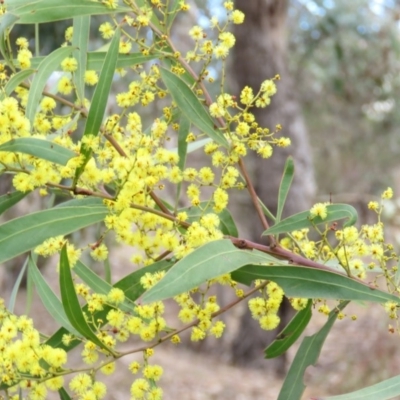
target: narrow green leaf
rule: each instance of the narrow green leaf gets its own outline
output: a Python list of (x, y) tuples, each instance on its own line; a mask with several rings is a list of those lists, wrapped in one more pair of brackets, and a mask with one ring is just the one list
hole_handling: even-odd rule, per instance
[(84, 78), (86, 69), (87, 61), (87, 52), (90, 33), (90, 29), (91, 15), (86, 15), (84, 16), (78, 16), (73, 19), (73, 31), (72, 46), (77, 49), (73, 51), (73, 55), (77, 61), (77, 69), (74, 74), (77, 97), (82, 105), (85, 97), (85, 87)]
[(343, 395), (324, 397), (316, 397), (315, 400), (378, 400), (389, 400), (394, 398), (400, 395), (400, 375), (399, 375), (383, 381), (371, 386), (349, 393)]
[(67, 317), (64, 311), (63, 306), (61, 302), (47, 283), (38, 268), (32, 257), (29, 257), (29, 265), (30, 273), (38, 294), (44, 306), (54, 320), (60, 325), (76, 336), (81, 338), (81, 334), (72, 326)]
[[(94, 92), (84, 130), (84, 136), (89, 135), (98, 136), (103, 119), (114, 74), (119, 50), (120, 29), (117, 29), (111, 42), (109, 50), (106, 55), (102, 69), (99, 77), (99, 81)], [(83, 143), (81, 146), (80, 153), (84, 155), (84, 161), (76, 171), (74, 182), (77, 182), (91, 156), (92, 150)]]
[(61, 400), (71, 400), (71, 398), (64, 388), (65, 387), (63, 387), (58, 390), (58, 391)]
[(48, 80), (50, 76), (57, 68), (63, 59), (67, 57), (71, 53), (74, 48), (67, 46), (66, 47), (62, 47), (55, 50), (46, 57), (40, 64), (37, 72), (32, 82), (31, 87), (29, 91), (26, 109), (26, 116), (29, 120), (32, 126), (36, 115), (39, 102), (42, 96), (42, 93)]
[(21, 282), (26, 270), (28, 263), (28, 258), (27, 258), (24, 263), (22, 268), (21, 269), (15, 282), (11, 293), (9, 303), (8, 310), (13, 313), (16, 302), (16, 298), (20, 287)]
[(228, 147), (228, 143), (223, 134), (214, 127), (213, 121), (207, 111), (193, 92), (181, 78), (175, 75), (175, 74), (164, 68), (160, 68), (161, 77), (177, 106), (188, 119), (203, 132), (205, 133), (216, 142), (225, 147)]
[(264, 214), (265, 215), (273, 221), (275, 222), (276, 218), (275, 217), (272, 213), (266, 206), (259, 198), (257, 198), (258, 202), (260, 205)]
[(319, 217), (310, 218), (310, 212), (306, 211), (293, 215), (279, 222), (264, 232), (263, 235), (279, 234), (307, 228), (311, 228), (316, 225), (322, 224), (326, 224), (347, 218), (348, 220), (344, 223), (344, 227), (353, 226), (357, 220), (357, 212), (354, 207), (346, 204), (331, 204), (327, 206), (328, 215), (324, 220)]
[(23, 82), (36, 71), (33, 69), (25, 69), (20, 71), (11, 77), (11, 78), (7, 83), (4, 89), (5, 93), (6, 96), (10, 96), (13, 91)]
[(169, 8), (167, 18), (167, 28), (168, 30), (171, 28), (174, 21), (179, 12), (179, 10), (181, 6), (181, 4), (179, 0), (171, 0), (169, 3)]
[[(159, 57), (161, 55), (157, 54), (144, 55), (141, 53), (134, 53), (130, 54), (118, 54), (117, 59), (116, 68), (126, 68), (137, 65), (146, 63)], [(106, 52), (88, 52), (88, 60), (87, 69), (99, 71), (102, 67), (104, 63), (105, 58), (107, 54)]]
[[(191, 125), (189, 119), (182, 115), (180, 119), (179, 125), (178, 136), (178, 155), (179, 157), (178, 166), (182, 172), (185, 168), (186, 160), (188, 143), (186, 139), (189, 133)], [(176, 204), (178, 204), (181, 191), (182, 184), (180, 181), (177, 186), (176, 199)]]
[(289, 191), (293, 180), (294, 174), (294, 164), (293, 159), (290, 155), (286, 161), (282, 178), (279, 189), (277, 209), (276, 224), (281, 220), (282, 213), (286, 200)]
[(18, 152), (31, 155), (60, 165), (66, 165), (70, 159), (77, 156), (77, 154), (70, 150), (55, 143), (42, 139), (27, 137), (22, 138), (16, 138), (0, 145), (0, 151), (13, 152)]
[(153, 273), (161, 271), (167, 271), (173, 266), (173, 262), (166, 260), (162, 260), (144, 268), (142, 268), (126, 276), (113, 286), (124, 291), (126, 297), (132, 301), (136, 301), (145, 291), (145, 290), (140, 282), (140, 278), (147, 273)]
[(188, 291), (209, 280), (231, 272), (249, 263), (268, 263), (272, 262), (276, 265), (279, 265), (279, 261), (268, 255), (257, 251), (246, 251), (237, 249), (230, 241), (224, 239), (208, 243), (195, 250), (184, 258), (177, 262), (168, 272), (162, 280), (148, 291), (143, 297), (143, 301), (148, 302), (163, 300)]
[(105, 281), (111, 285), (112, 283), (112, 278), (111, 267), (109, 258), (108, 256), (104, 262), (104, 263)]
[(8, 209), (10, 208), (17, 203), (26, 196), (29, 192), (24, 193), (22, 192), (16, 191), (14, 192), (5, 194), (5, 195), (0, 196), (0, 215)]
[(11, 54), (9, 54), (8, 47), (6, 43), (6, 38), (8, 30), (12, 25), (18, 21), (19, 17), (13, 14), (6, 12), (7, 13), (0, 18), (0, 51), (3, 57), (7, 64), (7, 65), (11, 66), (14, 71), (13, 64)]
[[(145, 63), (161, 56), (157, 54), (144, 55), (141, 53), (133, 53), (131, 54), (118, 54), (116, 68), (127, 68), (136, 65)], [(97, 51), (93, 52), (87, 52), (87, 70), (93, 70), (100, 71), (104, 63), (107, 52)], [(32, 68), (37, 68), (39, 65), (45, 58), (43, 55), (38, 57), (33, 57), (31, 60), (31, 64)], [(61, 71), (61, 68), (56, 69)]]
[(91, 329), (84, 317), (74, 286), (67, 254), (66, 246), (64, 246), (61, 252), (60, 261), (60, 285), (62, 304), (69, 320), (72, 325), (80, 334), (100, 347), (110, 352), (110, 350), (96, 335)]
[(0, 225), (0, 264), (16, 256), (32, 249), (41, 244), (45, 240), (58, 235), (66, 235), (70, 233), (103, 220), (108, 211), (100, 199), (84, 198), (85, 199), (72, 200), (52, 209), (41, 211), (17, 218)]
[(299, 348), (287, 374), (283, 385), (279, 394), (278, 400), (300, 400), (304, 391), (305, 387), (303, 380), (304, 374), (308, 367), (316, 363), (322, 348), (324, 342), (336, 319), (338, 314), (337, 309), (343, 310), (349, 302), (342, 302), (329, 315), (328, 320), (319, 332), (311, 336), (308, 336), (304, 338)]
[(28, 2), (25, 0), (19, 1), (14, 0), (12, 1), (8, 1), (8, 11), (13, 13), (20, 18), (18, 23), (23, 24), (43, 23), (69, 19), (75, 17), (89, 15), (116, 14), (115, 13), (132, 11), (131, 8), (118, 6), (116, 9), (111, 9), (101, 3), (90, 0), (65, 0), (61, 2), (56, 2), (53, 0), (39, 0)]
[(307, 267), (287, 265), (281, 266), (259, 265), (247, 265), (231, 274), (233, 280), (249, 285), (253, 281), (257, 279), (270, 280), (275, 282), (283, 288), (286, 296), (290, 297), (315, 298), (368, 301), (373, 302), (384, 303), (388, 301), (394, 301), (399, 304), (399, 298), (393, 295), (371, 287), (367, 284), (336, 272)]
[(312, 300), (308, 300), (307, 306), (302, 310), (296, 313), (296, 314), (285, 328), (279, 333), (277, 337), (265, 350), (265, 358), (269, 359), (277, 357), (282, 354), (286, 352), (295, 342), (303, 332), (306, 327), (311, 319), (312, 313), (311, 309), (312, 305)]

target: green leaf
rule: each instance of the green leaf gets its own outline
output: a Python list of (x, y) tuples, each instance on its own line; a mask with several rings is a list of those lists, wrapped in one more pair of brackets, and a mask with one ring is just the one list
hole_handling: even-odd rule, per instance
[(291, 216), (279, 222), (264, 232), (263, 235), (279, 234), (307, 228), (311, 228), (316, 225), (322, 224), (326, 224), (346, 218), (348, 219), (343, 226), (346, 227), (354, 225), (357, 220), (357, 212), (354, 207), (346, 204), (331, 204), (326, 206), (328, 214), (326, 218), (322, 219), (319, 217), (310, 218), (310, 211), (305, 211)]
[[(178, 155), (179, 157), (178, 166), (182, 172), (185, 168), (186, 160), (188, 143), (186, 139), (189, 133), (191, 124), (188, 118), (182, 115), (180, 119), (179, 125), (178, 136)], [(182, 185), (182, 181), (177, 184), (176, 200), (176, 204), (178, 204)]]
[(70, 159), (77, 156), (77, 154), (70, 150), (55, 143), (42, 139), (27, 137), (22, 138), (16, 138), (0, 145), (0, 151), (14, 152), (18, 152), (31, 155), (60, 165), (66, 165)]
[(266, 206), (259, 198), (257, 198), (258, 202), (259, 203), (264, 214), (265, 215), (273, 221), (275, 222), (276, 218), (272, 213)]
[(180, 0), (171, 0), (169, 3), (169, 8), (167, 18), (167, 30), (169, 31), (175, 19), (179, 12), (181, 5)]
[(286, 352), (295, 342), (303, 332), (306, 327), (311, 319), (312, 313), (311, 309), (312, 305), (312, 300), (308, 300), (307, 306), (302, 310), (296, 313), (296, 314), (285, 328), (279, 333), (277, 337), (265, 350), (265, 358), (269, 359), (274, 358)]
[(109, 211), (100, 199), (88, 198), (73, 200), (52, 209), (41, 211), (17, 218), (0, 225), (0, 247), (2, 250), (0, 253), (0, 264), (36, 247), (49, 238), (60, 235), (66, 235), (70, 233), (103, 220)]
[(115, 284), (114, 287), (118, 288), (124, 291), (126, 297), (132, 301), (136, 301), (145, 291), (145, 290), (140, 282), (140, 278), (147, 273), (153, 273), (161, 271), (167, 271), (173, 266), (173, 262), (166, 260), (160, 261), (140, 269), (128, 275)]
[(378, 400), (389, 400), (394, 398), (400, 395), (400, 375), (393, 377), (374, 385), (349, 393), (343, 395), (324, 397), (320, 397), (314, 399), (316, 400)]
[(44, 306), (49, 313), (56, 322), (63, 327), (76, 336), (81, 338), (81, 334), (75, 329), (73, 327), (69, 321), (64, 311), (62, 303), (54, 293), (43, 277), (38, 268), (32, 257), (29, 257), (29, 265), (30, 273), (38, 294)]
[(5, 61), (6, 61), (9, 66), (13, 67), (12, 59), (7, 45), (6, 42), (7, 32), (9, 28), (11, 28), (12, 25), (18, 21), (19, 17), (15, 15), (8, 12), (6, 12), (6, 14), (1, 17), (0, 20), (0, 51)]
[[(125, 68), (144, 63), (152, 60), (159, 57), (161, 55), (157, 54), (144, 55), (141, 53), (133, 53), (131, 54), (118, 54), (116, 68)], [(94, 52), (87, 52), (87, 70), (93, 70), (100, 71), (104, 63), (107, 52), (96, 51)], [(40, 57), (33, 57), (31, 60), (31, 64), (32, 68), (36, 68), (46, 57), (38, 56)], [(58, 70), (62, 70), (59, 67)]]
[(68, 259), (66, 245), (64, 245), (61, 252), (60, 261), (60, 286), (62, 303), (65, 312), (72, 326), (83, 336), (94, 343), (101, 348), (111, 352), (111, 351), (96, 335), (92, 330), (86, 321), (84, 316), (75, 290)]
[(90, 33), (90, 29), (91, 15), (86, 15), (84, 16), (78, 16), (73, 19), (73, 31), (72, 46), (77, 49), (73, 51), (73, 55), (77, 62), (77, 69), (74, 74), (77, 97), (82, 105), (85, 97), (85, 85), (84, 78), (86, 69), (87, 61), (87, 51)]
[(367, 284), (336, 272), (301, 266), (292, 266), (286, 265), (277, 267), (268, 265), (247, 265), (231, 274), (233, 280), (249, 285), (253, 280), (260, 279), (274, 281), (283, 288), (286, 296), (290, 297), (313, 298), (368, 301), (373, 302), (384, 303), (388, 301), (394, 301), (399, 304), (399, 298), (391, 294), (372, 288)]
[(8, 1), (7, 10), (20, 18), (18, 23), (23, 24), (41, 23), (50, 22), (68, 19), (75, 17), (89, 15), (115, 14), (116, 13), (132, 11), (131, 8), (118, 6), (116, 9), (111, 9), (98, 2), (94, 2), (91, 0), (65, 0), (61, 2), (56, 2), (53, 0), (39, 0), (28, 2), (25, 0), (15, 0), (11, 1)]
[(207, 111), (193, 92), (182, 79), (175, 75), (175, 74), (164, 68), (160, 68), (161, 77), (177, 106), (188, 119), (203, 132), (205, 133), (216, 142), (225, 147), (229, 147), (227, 140), (219, 130), (214, 127), (213, 121)]
[(26, 109), (26, 116), (29, 120), (32, 126), (33, 126), (34, 119), (37, 112), (39, 102), (42, 96), (42, 93), (49, 78), (51, 74), (55, 71), (62, 61), (64, 59), (72, 52), (73, 48), (68, 46), (62, 47), (55, 50), (46, 57), (40, 64), (37, 72), (33, 80), (29, 91)]
[[(116, 62), (118, 55), (119, 47), (120, 29), (117, 29), (111, 42), (110, 47), (105, 58), (103, 66), (99, 77), (99, 81), (94, 92), (87, 118), (83, 136), (90, 135), (98, 136), (103, 119), (114, 74), (116, 66)], [(84, 155), (84, 161), (76, 171), (74, 182), (77, 182), (92, 154), (92, 150), (83, 143), (82, 142), (80, 153)]]
[(22, 267), (14, 284), (10, 297), (8, 310), (13, 313), (16, 302), (16, 299), (20, 286), (23, 276), (25, 273), (28, 263), (28, 258), (24, 261), (23, 267)]
[(223, 239), (208, 243), (200, 247), (176, 263), (168, 272), (163, 279), (148, 291), (143, 297), (143, 301), (148, 302), (163, 300), (190, 290), (209, 280), (231, 272), (249, 263), (268, 263), (273, 262), (276, 266), (280, 262), (269, 255), (256, 251), (246, 251), (237, 249), (229, 240)]
[(23, 193), (24, 192), (15, 191), (15, 192), (4, 194), (6, 195), (0, 196), (0, 215), (8, 209), (10, 208), (17, 203), (26, 196), (29, 192)]
[(71, 398), (64, 388), (63, 387), (58, 390), (58, 391), (61, 400), (71, 400)]
[(33, 69), (25, 69), (20, 71), (11, 77), (11, 78), (7, 83), (4, 89), (5, 93), (6, 96), (10, 96), (13, 91), (23, 82), (36, 71)]
[[(86, 284), (96, 293), (107, 295), (111, 290), (114, 287), (108, 283), (100, 277), (84, 264), (82, 262), (78, 261), (74, 267), (74, 271), (82, 280)], [(130, 312), (134, 309), (135, 305), (133, 302), (128, 299), (118, 306), (125, 311)]]
[(279, 394), (278, 400), (300, 400), (304, 391), (305, 387), (303, 380), (304, 374), (308, 367), (316, 363), (322, 348), (324, 342), (338, 315), (337, 309), (343, 310), (349, 302), (342, 302), (329, 315), (328, 320), (319, 332), (311, 336), (308, 336), (304, 338), (299, 348), (287, 374), (283, 385)]
[(278, 198), (277, 211), (276, 222), (279, 222), (281, 219), (282, 213), (287, 197), (289, 191), (293, 180), (294, 174), (294, 164), (293, 159), (290, 155), (286, 161), (285, 165), (284, 170), (283, 176), (280, 184)]

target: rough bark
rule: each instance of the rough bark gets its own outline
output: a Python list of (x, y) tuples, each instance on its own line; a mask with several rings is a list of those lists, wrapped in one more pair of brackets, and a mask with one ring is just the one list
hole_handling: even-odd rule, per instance
[[(257, 193), (273, 213), (276, 209), (278, 188), (286, 159), (290, 154), (294, 157), (296, 170), (294, 180), (284, 212), (285, 216), (308, 208), (314, 195), (315, 185), (311, 155), (306, 129), (299, 105), (295, 95), (296, 89), (295, 84), (289, 75), (286, 59), (286, 21), (288, 0), (236, 0), (236, 8), (244, 12), (246, 16), (244, 24), (235, 26), (236, 42), (230, 72), (231, 84), (236, 95), (240, 94), (240, 89), (247, 85), (257, 92), (262, 81), (273, 77), (278, 73), (282, 79), (277, 83), (278, 91), (267, 108), (254, 110), (258, 122), (263, 126), (272, 129), (279, 123), (283, 126), (282, 135), (291, 138), (292, 145), (285, 149), (276, 149), (272, 158), (265, 160), (256, 157), (246, 159)], [(240, 327), (231, 349), (233, 361), (238, 364), (256, 366), (265, 365), (263, 358), (263, 349), (275, 337), (277, 332), (265, 332), (260, 329), (257, 321), (252, 319), (247, 309), (242, 316)], [(251, 204), (241, 197), (235, 199), (240, 212), (237, 213), (242, 236), (261, 242), (262, 227)], [(291, 318), (290, 306), (283, 304), (281, 311), (282, 322), (278, 330)], [(274, 364), (274, 369), (279, 373), (284, 373), (284, 358)]]

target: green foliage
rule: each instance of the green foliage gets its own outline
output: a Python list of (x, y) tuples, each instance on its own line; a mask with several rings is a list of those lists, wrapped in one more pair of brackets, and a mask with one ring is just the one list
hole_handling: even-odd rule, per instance
[[(0, 264), (32, 251), (15, 284), (8, 311), (0, 301), (0, 330), (3, 342), (0, 351), (0, 365), (10, 365), (6, 372), (0, 368), (1, 389), (8, 398), (19, 391), (28, 396), (39, 390), (46, 394), (28, 398), (46, 398), (47, 386), (63, 399), (83, 399), (85, 394), (103, 390), (97, 372), (113, 373), (114, 362), (129, 354), (143, 357), (143, 364), (130, 364), (144, 376), (133, 380), (130, 399), (161, 399), (162, 392), (157, 382), (163, 370), (148, 361), (155, 347), (169, 340), (178, 345), (181, 332), (190, 330), (193, 342), (209, 336), (220, 337), (226, 325), (217, 317), (256, 293), (248, 302), (252, 315), (264, 330), (276, 329), (280, 321), (278, 312), (285, 295), (298, 313), (265, 351), (266, 359), (280, 356), (294, 344), (310, 322), (315, 309), (329, 317), (324, 327), (313, 336), (304, 338), (285, 381), (278, 399), (300, 399), (305, 387), (303, 381), (306, 368), (315, 364), (327, 334), (349, 300), (381, 303), (391, 319), (397, 319), (398, 299), (398, 257), (385, 241), (381, 219), (384, 202), (394, 194), (389, 187), (382, 195), (381, 202), (371, 202), (368, 206), (377, 216), (377, 224), (356, 228), (357, 212), (351, 205), (318, 203), (309, 210), (281, 219), (296, 169), (292, 157), (287, 158), (278, 194), (276, 216), (269, 212), (254, 192), (247, 173), (245, 156), (252, 151), (267, 159), (291, 141), (256, 123), (252, 108), (265, 108), (274, 98), (278, 76), (263, 82), (258, 92), (246, 86), (237, 98), (226, 92), (223, 84), (214, 100), (205, 85), (213, 83), (207, 68), (216, 60), (224, 64), (235, 39), (226, 25), (210, 20), (217, 37), (214, 41), (197, 25), (188, 32), (195, 45), (184, 57), (172, 42), (170, 32), (178, 13), (188, 11), (185, 2), (131, 2), (68, 0), (55, 4), (51, 0), (27, 1), (11, 0), (0, 6), (0, 50), (5, 60), (0, 65), (0, 179), (11, 174), (14, 191), (0, 195), (0, 214), (22, 202), (28, 193), (35, 192), (50, 200), (41, 209), (0, 224)], [(65, 42), (48, 55), (32, 57), (26, 37), (12, 43), (10, 34), (15, 24), (37, 24), (72, 19), (72, 27), (65, 32)], [(60, 328), (45, 340), (25, 318), (11, 314), (25, 268), (43, 304)], [(269, 241), (263, 245), (241, 238), (229, 205), (237, 190), (248, 190)], [(36, 257), (59, 256), (59, 281), (61, 301), (36, 265)], [(132, 256), (120, 281), (112, 283), (116, 246), (129, 247)], [(233, 289), (236, 299), (221, 309), (219, 297), (209, 291), (218, 284)], [(178, 325), (171, 327), (163, 315), (170, 298), (179, 305)], [(68, 352), (79, 346), (83, 366), (76, 371), (65, 366)], [(388, 396), (398, 392), (396, 379), (390, 389), (377, 386), (365, 389), (360, 395)], [(111, 17), (99, 26), (99, 42), (89, 43), (94, 14)], [(229, 2), (224, 3), (229, 22), (242, 23), (243, 15)], [(208, 158), (200, 168), (191, 167), (191, 152), (201, 149)], [(97, 272), (97, 263), (105, 263), (106, 277)], [(379, 288), (377, 277), (384, 277), (388, 288)], [(84, 390), (73, 380), (78, 376), (79, 381), (89, 380)], [(72, 375), (70, 386), (64, 386), (63, 375)], [(36, 55), (40, 54), (40, 37), (35, 37)], [(366, 270), (376, 271), (370, 283)], [(149, 105), (155, 110), (149, 124)], [(269, 227), (262, 213), (275, 223)], [(4, 326), (15, 335), (2, 334)], [(51, 79), (59, 79), (55, 86), (49, 87)], [(338, 59), (345, 56), (337, 46)], [(26, 378), (34, 383), (28, 389)], [(108, 398), (105, 392), (95, 398)], [(123, 351), (119, 342), (127, 342)]]

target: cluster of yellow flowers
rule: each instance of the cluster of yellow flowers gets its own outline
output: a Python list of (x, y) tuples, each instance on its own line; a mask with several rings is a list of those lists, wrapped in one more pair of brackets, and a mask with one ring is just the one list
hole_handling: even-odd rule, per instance
[[(331, 225), (327, 224), (324, 230), (317, 229), (320, 238), (317, 242), (309, 238), (310, 230), (308, 228), (297, 231), (293, 231), (290, 236), (281, 240), (281, 244), (286, 248), (303, 255), (308, 258), (323, 263), (328, 263), (332, 264), (335, 262), (339, 265), (348, 273), (361, 279), (365, 279), (367, 270), (381, 270), (388, 274), (387, 263), (391, 260), (397, 260), (397, 256), (393, 251), (393, 245), (385, 243), (381, 214), (385, 204), (373, 201), (368, 204), (368, 208), (376, 212), (378, 219), (377, 223), (370, 225), (364, 225), (360, 228), (353, 226), (347, 227), (340, 229), (335, 224)], [(323, 221), (328, 216), (327, 205), (330, 203), (317, 203), (310, 209), (310, 218), (311, 222), (317, 215)], [(382, 200), (389, 199), (393, 196), (393, 192), (391, 188), (387, 188), (381, 196)], [(396, 273), (396, 266), (390, 274)]]
[(57, 391), (63, 386), (64, 380), (63, 376), (64, 366), (67, 361), (67, 354), (62, 348), (54, 348), (41, 342), (40, 333), (33, 327), (33, 321), (25, 316), (19, 316), (14, 315), (7, 310), (5, 306), (4, 301), (0, 298), (0, 383), (6, 387), (11, 386), (9, 398), (14, 400), (20, 399), (19, 392), (19, 388), (29, 390), (29, 399), (36, 400), (46, 399), (48, 391)]

